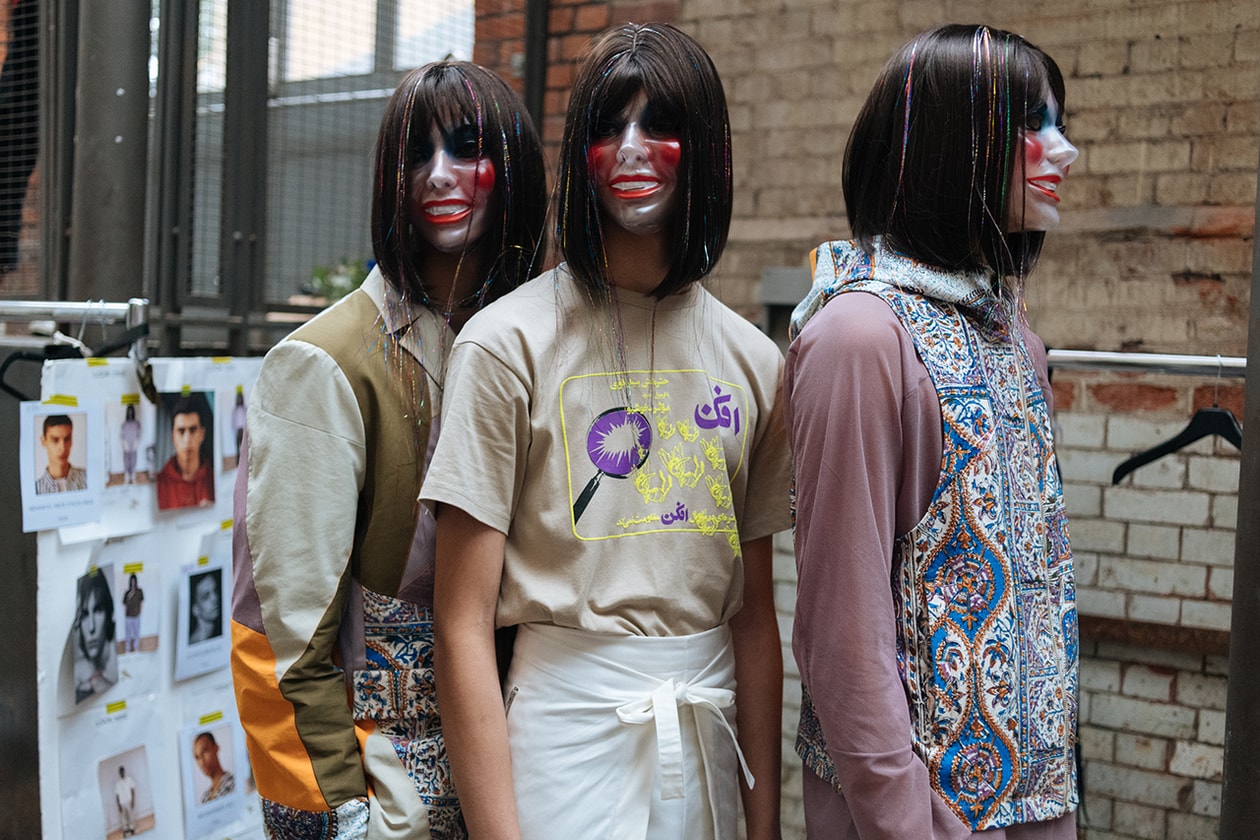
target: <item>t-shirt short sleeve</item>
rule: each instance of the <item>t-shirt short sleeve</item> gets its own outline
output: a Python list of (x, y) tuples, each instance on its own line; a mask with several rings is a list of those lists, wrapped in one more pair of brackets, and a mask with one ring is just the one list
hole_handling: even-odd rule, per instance
[(521, 490), (530, 435), (528, 388), (516, 371), (489, 351), (473, 341), (457, 342), (453, 350), (445, 384), (441, 434), (420, 495), (423, 501), (456, 506), (479, 521), (507, 534)]

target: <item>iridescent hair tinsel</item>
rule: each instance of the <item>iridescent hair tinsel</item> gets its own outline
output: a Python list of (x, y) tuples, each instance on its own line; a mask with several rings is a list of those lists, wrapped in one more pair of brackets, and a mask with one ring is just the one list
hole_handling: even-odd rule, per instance
[(1052, 93), (1061, 114), (1065, 108), (1063, 75), (1052, 57), (1018, 35), (980, 25), (949, 24), (930, 29), (909, 41), (885, 65), (853, 126), (844, 161), (843, 192), (853, 235), (869, 253), (874, 236), (883, 236), (887, 246), (914, 259), (953, 270), (989, 270), (1002, 296), (1016, 299), (1042, 248), (1044, 232), (1006, 232), (1010, 200), (1023, 191), (1011, 191), (1012, 167), (1023, 153), (1021, 130), (1046, 103), (1046, 92)]
[[(391, 311), (380, 323), (382, 358), (398, 375), (399, 395), (408, 414), (414, 411), (418, 425), (428, 409), (425, 396), (444, 386), (447, 355), (422, 366), (428, 385), (416, 378), (400, 340), (411, 328), (413, 307), (425, 306), (442, 316), (440, 346), (451, 339), (453, 315), (487, 304), (531, 278), (544, 252), (546, 205), (545, 169), (539, 138), (519, 96), (494, 73), (468, 61), (444, 61), (425, 65), (406, 73), (387, 104), (376, 143), (371, 223), (374, 254), (385, 283), (397, 294), (385, 303)], [(480, 240), (469, 243), (459, 257), (447, 299), (434, 299), (432, 286), (425, 282), (424, 239), (409, 220), (408, 188), (411, 174), (433, 126), (448, 130), (470, 125), (477, 127), (478, 153), (495, 166), (494, 196), (489, 208), (494, 214)], [(474, 292), (457, 297), (456, 290), (474, 288)], [(422, 453), (425, 441), (415, 440), (416, 451)], [(469, 273), (466, 282), (457, 275)]]
[(607, 300), (609, 284), (599, 206), (588, 153), (602, 116), (619, 114), (640, 89), (655, 109), (671, 122), (680, 126), (682, 153), (679, 170), (680, 195), (674, 221), (668, 226), (671, 254), (669, 272), (652, 294), (660, 300), (709, 274), (725, 247), (732, 210), (731, 146), (728, 114), (722, 84), (710, 57), (694, 39), (668, 23), (624, 24), (608, 29), (593, 42), (573, 84), (562, 143), (558, 185), (557, 233), (560, 249), (573, 275), (595, 300)]
[(539, 138), (519, 96), (495, 74), (475, 64), (461, 61), (443, 61), (425, 65), (406, 73), (387, 104), (376, 146), (371, 221), (374, 255), (387, 283), (394, 287), (405, 300), (445, 311), (454, 301), (431, 301), (424, 279), (419, 236), (408, 221), (407, 200), (408, 176), (432, 124), (452, 128), (467, 124), (477, 126), (480, 155), (489, 159), (496, 168), (494, 207), (498, 215), (481, 241), (470, 244), (484, 259), (468, 261), (483, 273), (477, 304), (485, 304), (530, 278), (543, 251), (546, 200), (545, 169)]

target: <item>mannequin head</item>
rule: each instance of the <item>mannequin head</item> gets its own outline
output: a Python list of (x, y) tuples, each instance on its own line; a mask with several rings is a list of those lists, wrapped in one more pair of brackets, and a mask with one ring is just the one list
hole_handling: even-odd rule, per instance
[(1078, 152), (1063, 136), (1064, 80), (1054, 59), (1018, 35), (984, 26), (950, 24), (927, 30), (903, 46), (883, 68), (853, 127), (845, 157), (843, 183), (846, 206), (853, 234), (869, 251), (873, 237), (883, 235), (889, 247), (918, 260), (951, 269), (991, 269), (1000, 284), (1027, 275), (1039, 255), (1046, 231), (1058, 223), (1056, 187)]
[(678, 174), (681, 154), (680, 127), (673, 115), (664, 114), (649, 99), (641, 88), (619, 113), (603, 115), (589, 148), (588, 168), (594, 183), (602, 225), (619, 227), (635, 235), (664, 234), (674, 218), (678, 193)]
[[(373, 252), (387, 282), (411, 301), (431, 303), (424, 279), (426, 258), (436, 254), (466, 255), (479, 273), (480, 302), (492, 300), (529, 278), (541, 253), (546, 202), (544, 165), (539, 139), (518, 95), (495, 74), (470, 62), (448, 61), (425, 65), (406, 73), (387, 105), (377, 140), (372, 215)], [(432, 193), (424, 193), (424, 184), (442, 182)], [(439, 307), (447, 301), (431, 301)]]
[[(711, 59), (694, 39), (669, 24), (622, 24), (605, 31), (594, 41), (573, 85), (562, 145), (559, 178), (558, 234), (563, 255), (577, 279), (593, 291), (607, 288), (604, 227), (617, 224), (631, 233), (665, 234), (671, 256), (668, 273), (653, 294), (660, 299), (707, 275), (725, 247), (731, 214), (730, 132), (723, 88)], [(628, 182), (629, 200), (611, 194), (609, 172), (627, 140), (653, 159), (652, 169), (660, 175), (661, 189)]]

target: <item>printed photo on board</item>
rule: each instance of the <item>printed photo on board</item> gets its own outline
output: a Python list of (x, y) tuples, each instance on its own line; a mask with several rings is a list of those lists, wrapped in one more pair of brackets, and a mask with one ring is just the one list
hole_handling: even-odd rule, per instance
[(97, 776), (103, 810), (106, 840), (120, 840), (142, 834), (156, 827), (151, 780), (145, 746), (141, 745), (123, 753), (105, 758), (99, 762)]
[(71, 634), (74, 667), (75, 703), (79, 704), (106, 690), (118, 682), (117, 652), (114, 643), (116, 636), (115, 608), (111, 592), (112, 567), (97, 567), (78, 579), (75, 618)]
[(214, 447), (212, 394), (205, 392), (180, 392), (160, 394), (159, 429), (166, 433), (157, 435), (157, 459), (163, 464), (156, 477), (158, 510), (171, 510), (212, 505), (215, 499), (214, 472), (212, 466)]
[(180, 680), (225, 668), (229, 665), (230, 641), (226, 620), (228, 614), (230, 594), (231, 531), (220, 531), (202, 538), (202, 551), (197, 562), (182, 568), (178, 592), (175, 679)]
[(19, 460), (19, 485), (21, 489), (23, 532), (29, 532), (78, 525), (99, 520), (105, 471), (102, 432), (103, 411), (99, 400), (62, 396), (63, 402), (42, 403), (31, 401), (20, 403)]
[(45, 416), (41, 424), (38, 445), (44, 451), (36, 453), (36, 465), (43, 464), (43, 469), (35, 481), (36, 495), (87, 490), (87, 472), (84, 467), (73, 463), (74, 456), (80, 454), (73, 451), (75, 423), (81, 428), (86, 428), (86, 415), (81, 413), (69, 414), (50, 414)]
[(190, 838), (221, 836), (224, 827), (232, 825), (245, 816), (246, 806), (244, 780), (248, 775), (248, 764), (244, 757), (243, 733), (235, 719), (218, 716), (214, 723), (204, 722), (182, 729), (180, 737), (180, 759), (182, 764), (185, 835)]
[(151, 460), (156, 428), (156, 407), (137, 393), (125, 393), (117, 400), (106, 402), (105, 409), (107, 469), (106, 488), (151, 484), (154, 478), (155, 467)]
[(227, 472), (237, 468), (239, 463), (247, 416), (247, 390), (245, 385), (237, 385), (232, 391), (220, 392), (220, 397), (224, 400), (223, 405), (231, 404), (231, 410), (223, 414), (222, 430), (223, 438), (221, 464), (221, 472)]
[(222, 619), (222, 569), (218, 568), (193, 574), (189, 577), (189, 628), (188, 643), (192, 645), (221, 637), (223, 632)]

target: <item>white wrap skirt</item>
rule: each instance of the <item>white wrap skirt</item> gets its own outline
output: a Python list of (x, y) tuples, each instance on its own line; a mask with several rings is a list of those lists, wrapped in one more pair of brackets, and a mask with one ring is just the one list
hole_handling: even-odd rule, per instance
[(727, 626), (686, 637), (658, 637), (610, 635), (532, 623), (519, 628), (506, 687), (507, 721), (517, 807), (523, 840), (564, 838), (730, 840), (736, 837), (739, 789), (737, 774), (744, 761), (736, 742), (734, 660)]

